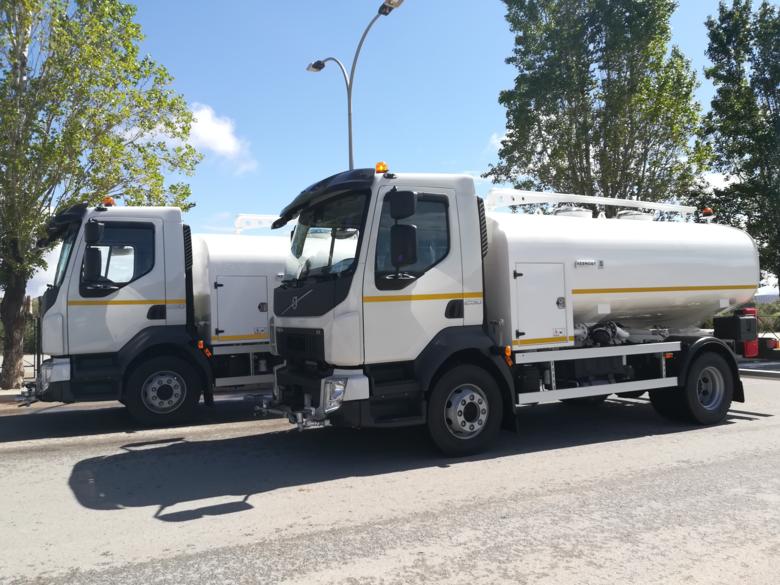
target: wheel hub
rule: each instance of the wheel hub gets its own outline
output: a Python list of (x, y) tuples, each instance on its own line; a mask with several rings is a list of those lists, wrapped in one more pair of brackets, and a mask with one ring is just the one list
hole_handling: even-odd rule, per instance
[(699, 402), (704, 409), (708, 410), (717, 410), (721, 405), (725, 391), (725, 381), (722, 373), (717, 368), (709, 366), (703, 369), (699, 376), (697, 383), (697, 394)]
[(444, 414), (447, 427), (452, 435), (460, 439), (470, 439), (481, 433), (487, 422), (489, 414), (489, 406), (486, 396), (481, 388), (470, 384), (465, 384), (455, 388), (450, 393), (445, 403)]
[(145, 407), (152, 412), (159, 414), (168, 414), (179, 408), (185, 400), (187, 393), (187, 385), (179, 374), (169, 371), (162, 371), (154, 373), (148, 377), (142, 386), (142, 400)]

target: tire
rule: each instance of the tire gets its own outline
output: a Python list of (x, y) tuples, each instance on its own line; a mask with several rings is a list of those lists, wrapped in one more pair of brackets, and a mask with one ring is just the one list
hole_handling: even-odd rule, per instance
[(594, 407), (602, 405), (605, 402), (609, 395), (601, 395), (599, 396), (589, 396), (587, 397), (564, 399), (560, 401), (564, 403), (572, 406), (583, 407)]
[(685, 386), (680, 388), (650, 391), (650, 401), (657, 412), (670, 420), (691, 422), (702, 425), (710, 425), (719, 423), (725, 418), (732, 402), (734, 387), (733, 375), (730, 366), (722, 356), (713, 352), (705, 352), (696, 357), (689, 368)]
[(685, 387), (683, 391), (683, 410), (687, 418), (692, 422), (702, 425), (711, 425), (724, 421), (732, 402), (734, 390), (734, 380), (731, 368), (725, 358), (719, 354), (711, 351), (703, 353), (696, 358), (689, 368)]
[(496, 440), (500, 432), (503, 415), (503, 402), (500, 390), (492, 375), (481, 368), (473, 365), (459, 365), (448, 371), (440, 378), (431, 391), (427, 412), (427, 424), (430, 437), (435, 444), (445, 455), (455, 457), (471, 455), (484, 451)]
[(125, 389), (124, 400), (130, 414), (138, 422), (146, 426), (162, 426), (180, 423), (190, 419), (194, 413), (200, 397), (200, 378), (191, 364), (185, 360), (174, 356), (160, 356), (146, 360), (135, 366), (128, 376)]

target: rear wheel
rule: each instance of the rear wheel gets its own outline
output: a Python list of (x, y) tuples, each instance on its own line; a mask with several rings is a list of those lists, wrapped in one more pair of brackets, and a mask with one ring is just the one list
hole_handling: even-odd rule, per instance
[(427, 424), (430, 436), (438, 448), (447, 456), (465, 456), (485, 450), (497, 437), (501, 428), (503, 405), (500, 389), (491, 375), (481, 368), (471, 365), (460, 365), (447, 372), (441, 377), (432, 390), (428, 407), (428, 419)]
[(731, 405), (734, 391), (734, 381), (731, 369), (724, 357), (714, 352), (708, 352), (698, 356), (689, 369), (687, 382), (684, 391), (684, 402), (687, 418), (698, 424), (706, 425), (719, 423), (724, 419)]
[(659, 414), (674, 420), (683, 420), (704, 425), (716, 424), (724, 419), (731, 405), (734, 388), (734, 380), (730, 366), (722, 355), (712, 352), (705, 352), (696, 357), (689, 369), (684, 387), (672, 389), (656, 390), (650, 392), (651, 403)]
[(191, 418), (197, 405), (200, 393), (199, 377), (193, 367), (186, 360), (173, 356), (160, 356), (142, 362), (133, 369), (127, 379), (124, 401), (132, 417), (142, 424), (150, 426), (161, 426), (182, 422)]

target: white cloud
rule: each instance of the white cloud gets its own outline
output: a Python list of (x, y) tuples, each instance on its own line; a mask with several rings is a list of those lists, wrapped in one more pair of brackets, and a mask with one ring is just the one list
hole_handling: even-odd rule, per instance
[(191, 107), (194, 118), (190, 135), (190, 144), (198, 150), (210, 152), (219, 157), (235, 164), (235, 173), (240, 174), (255, 170), (258, 162), (252, 156), (249, 142), (240, 138), (236, 134), (234, 121), (228, 117), (217, 115), (212, 107), (202, 103), (193, 103)]

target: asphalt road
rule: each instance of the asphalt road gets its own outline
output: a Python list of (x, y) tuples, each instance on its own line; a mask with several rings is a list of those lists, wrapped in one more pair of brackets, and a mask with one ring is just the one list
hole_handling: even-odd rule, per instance
[(119, 407), (0, 407), (0, 583), (94, 584), (273, 583), (475, 583), (550, 584), (583, 583), (775, 585), (780, 582), (780, 381), (746, 380), (747, 404), (736, 404), (724, 425), (706, 428), (680, 426), (657, 418), (646, 400), (611, 400), (598, 409), (585, 410), (562, 404), (532, 407), (522, 413), (519, 434), (504, 432), (499, 445), (490, 454), (465, 460), (445, 460), (434, 451), (422, 430), (360, 431), (326, 429), (297, 433), (280, 420), (254, 420), (243, 402), (222, 402), (214, 412), (204, 410), (197, 426), (164, 430), (135, 430)]

